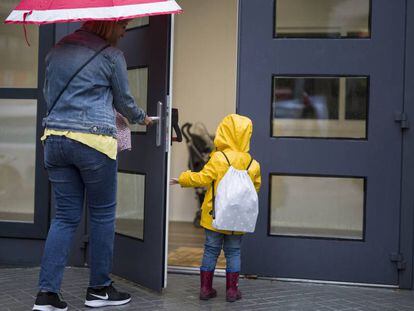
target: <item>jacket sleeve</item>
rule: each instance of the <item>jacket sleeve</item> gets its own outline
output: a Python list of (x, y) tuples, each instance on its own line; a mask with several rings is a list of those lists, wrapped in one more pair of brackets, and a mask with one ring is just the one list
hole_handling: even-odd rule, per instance
[(183, 187), (202, 187), (209, 186), (213, 181), (217, 179), (217, 172), (216, 167), (217, 163), (217, 159), (215, 155), (213, 155), (200, 172), (196, 172), (188, 171), (184, 172), (180, 175), (178, 180), (180, 185)]
[(257, 192), (259, 192), (261, 185), (261, 177), (260, 164), (257, 162), (256, 162), (258, 167), (257, 170), (257, 171), (254, 177), (253, 182), (255, 188)]
[(115, 57), (111, 79), (111, 83), (114, 100), (115, 109), (125, 117), (127, 118), (130, 123), (138, 123), (142, 124), (146, 116), (145, 111), (137, 106), (135, 102), (134, 98), (130, 92), (129, 88), (128, 79), (127, 66), (123, 54), (119, 53)]

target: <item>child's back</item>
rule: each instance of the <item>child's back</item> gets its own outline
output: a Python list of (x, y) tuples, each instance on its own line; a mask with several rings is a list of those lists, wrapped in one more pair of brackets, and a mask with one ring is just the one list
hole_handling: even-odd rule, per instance
[(214, 181), (215, 194), (218, 185), (229, 168), (229, 165), (225, 157), (226, 156), (233, 167), (240, 170), (246, 170), (249, 165), (248, 173), (257, 191), (259, 190), (261, 182), (260, 169), (259, 163), (255, 160), (250, 164), (252, 158), (249, 153), (251, 136), (253, 128), (251, 120), (249, 118), (235, 114), (231, 114), (224, 118), (217, 129), (214, 142), (216, 149), (211, 155), (210, 159), (200, 172), (194, 172), (188, 171), (181, 174), (179, 178), (180, 185), (184, 187), (208, 187), (202, 207), (201, 226), (209, 230), (220, 232), (226, 234), (232, 234), (232, 232), (215, 229), (212, 225), (213, 220), (212, 217), (213, 199), (212, 186)]

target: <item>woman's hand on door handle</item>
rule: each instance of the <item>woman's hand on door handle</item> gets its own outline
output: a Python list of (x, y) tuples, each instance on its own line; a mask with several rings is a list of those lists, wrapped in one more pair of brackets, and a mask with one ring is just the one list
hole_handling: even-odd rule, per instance
[(147, 126), (149, 126), (153, 124), (153, 119), (151, 117), (147, 116), (146, 116), (144, 120), (144, 124)]

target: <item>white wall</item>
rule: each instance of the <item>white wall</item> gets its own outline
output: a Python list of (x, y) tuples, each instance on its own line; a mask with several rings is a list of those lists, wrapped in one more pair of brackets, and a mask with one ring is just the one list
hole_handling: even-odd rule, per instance
[[(236, 91), (237, 43), (237, 0), (207, 0), (203, 1), (191, 0), (179, 0), (178, 2), (185, 12), (175, 17), (175, 24), (173, 93), (173, 107), (179, 109), (180, 125), (186, 122), (203, 122), (210, 133), (214, 133), (219, 122), (227, 114), (235, 112)], [(194, 189), (182, 189), (178, 186), (171, 188), (170, 201), (170, 221), (192, 221), (198, 206), (195, 195)], [(171, 176), (176, 177), (183, 171), (187, 169), (188, 154), (187, 147), (184, 143), (174, 143), (172, 148), (171, 171)]]

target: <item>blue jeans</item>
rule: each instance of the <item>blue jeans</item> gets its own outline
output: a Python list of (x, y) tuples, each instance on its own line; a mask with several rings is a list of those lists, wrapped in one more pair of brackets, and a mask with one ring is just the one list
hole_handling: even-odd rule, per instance
[(83, 144), (62, 136), (49, 136), (46, 141), (44, 151), (46, 167), (52, 187), (52, 193), (55, 203), (56, 215), (51, 225), (46, 242), (42, 261), (39, 282), (39, 289), (59, 293), (64, 270), (75, 231), (81, 219), (85, 191), (90, 218), (90, 286), (105, 286), (111, 283), (109, 275), (112, 268), (113, 246), (114, 238), (117, 180), (117, 161), (111, 159), (104, 154)]
[(205, 232), (206, 237), (202, 262), (202, 266), (200, 268), (201, 271), (214, 271), (218, 257), (220, 254), (222, 248), (226, 258), (226, 272), (240, 272), (241, 259), (241, 255), (240, 251), (242, 235), (228, 235), (220, 233), (206, 229)]

